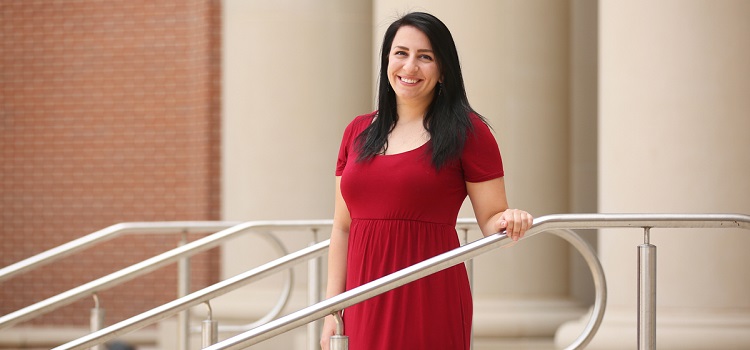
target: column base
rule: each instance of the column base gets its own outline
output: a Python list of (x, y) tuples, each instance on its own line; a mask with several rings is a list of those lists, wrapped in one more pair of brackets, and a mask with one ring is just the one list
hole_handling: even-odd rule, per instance
[[(657, 310), (656, 345), (658, 349), (678, 349), (682, 350), (695, 349), (750, 349), (750, 313), (711, 309), (693, 309), (689, 310)], [(597, 333), (586, 349), (637, 349), (637, 313), (636, 308), (607, 308), (603, 321)], [(575, 321), (566, 322), (557, 330), (555, 338), (555, 346), (559, 349), (566, 347), (582, 332), (588, 320), (588, 314)]]
[(494, 338), (553, 337), (559, 326), (569, 320), (578, 318), (586, 312), (586, 308), (579, 303), (569, 299), (557, 298), (541, 298), (507, 299), (474, 297), (474, 315), (473, 320), (474, 336), (478, 338)]

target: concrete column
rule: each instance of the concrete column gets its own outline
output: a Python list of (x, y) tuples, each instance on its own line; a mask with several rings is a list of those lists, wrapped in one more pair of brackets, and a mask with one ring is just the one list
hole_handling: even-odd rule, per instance
[[(376, 31), (373, 42), (376, 53), (380, 48), (384, 31), (395, 18), (409, 11), (427, 11), (442, 19), (451, 30), (458, 47), (470, 101), (475, 108), (490, 120), (498, 139), (506, 168), (506, 183), (511, 206), (527, 209), (537, 216), (568, 211), (569, 164), (569, 3), (565, 1), (418, 1), (378, 0), (374, 2)], [(566, 243), (554, 237), (538, 237), (513, 247), (477, 258), (475, 266), (475, 334), (479, 343), (487, 339), (552, 336), (558, 325), (583, 311), (569, 296), (569, 251)], [(466, 217), (474, 216), (466, 204), (460, 215)]]
[[(750, 43), (749, 2), (745, 1), (601, 1), (600, 6), (600, 41), (599, 200), (601, 212), (750, 212), (750, 185), (747, 175), (750, 170)], [(657, 248), (657, 348), (662, 349), (729, 349), (750, 348), (750, 282), (746, 271), (750, 261), (746, 248), (750, 243), (749, 233), (729, 230), (651, 230), (651, 241)], [(642, 243), (642, 230), (601, 230), (599, 237), (599, 251), (609, 284), (609, 299), (606, 316), (599, 333), (590, 347), (598, 349), (635, 349), (636, 343), (636, 246)], [(558, 331), (557, 344), (566, 343), (581, 326), (580, 322), (567, 324)]]
[[(597, 166), (598, 152), (597, 145), (598, 135), (597, 131), (598, 91), (598, 0), (572, 0), (571, 5), (571, 67), (570, 82), (571, 124), (570, 137), (570, 213), (593, 213), (598, 210), (597, 199), (597, 189), (598, 177)], [(592, 305), (594, 301), (594, 286), (590, 270), (575, 248), (571, 247), (571, 270), (570, 282), (571, 294), (578, 300), (588, 305)], [(597, 246), (597, 230), (577, 230), (576, 232), (593, 247)]]
[[(369, 112), (372, 104), (372, 8), (369, 0), (274, 1), (223, 0), (223, 92), (222, 211), (224, 220), (277, 220), (331, 218), (333, 213), (335, 164), (343, 129), (356, 115)], [(220, 298), (214, 306), (217, 314), (238, 323), (261, 316), (270, 310), (281, 290), (280, 277), (271, 277)], [(222, 274), (225, 279), (278, 257), (263, 240), (251, 237), (242, 237), (222, 246)], [(306, 264), (296, 270), (297, 280), (290, 311), (305, 306)], [(309, 232), (278, 235), (291, 251), (306, 247), (312, 236)], [(321, 232), (319, 240), (327, 239), (328, 232)], [(289, 343), (274, 348), (293, 348)]]

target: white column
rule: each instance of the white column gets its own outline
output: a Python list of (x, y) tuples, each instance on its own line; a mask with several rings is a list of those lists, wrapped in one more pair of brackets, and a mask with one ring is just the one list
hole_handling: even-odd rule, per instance
[[(222, 215), (225, 220), (278, 220), (331, 218), (333, 214), (335, 164), (344, 126), (358, 114), (369, 112), (372, 104), (371, 52), (372, 10), (370, 1), (323, 0), (319, 1), (265, 1), (223, 0), (223, 53)], [(281, 277), (273, 276), (218, 299), (215, 308), (218, 315), (239, 324), (261, 316), (271, 309), (281, 290)], [(240, 237), (222, 246), (222, 277), (229, 277), (278, 257), (263, 240), (251, 237)], [(294, 298), (287, 311), (293, 311), (306, 305), (306, 267), (304, 263), (296, 271)], [(309, 231), (279, 236), (291, 252), (306, 247), (312, 238)], [(269, 348), (291, 348), (290, 343), (276, 343)], [(321, 232), (319, 239), (327, 239), (328, 232)]]
[[(569, 164), (569, 7), (566, 1), (418, 1), (374, 0), (376, 32), (373, 44), (378, 52), (386, 26), (400, 15), (410, 11), (426, 11), (439, 17), (451, 30), (458, 48), (470, 103), (490, 120), (499, 142), (506, 169), (506, 183), (511, 206), (527, 209), (537, 216), (568, 211)], [(569, 296), (569, 253), (567, 244), (558, 238), (541, 236), (512, 247), (477, 258), (475, 266), (475, 334), (479, 342), (495, 339), (522, 337), (550, 337), (561, 323), (580, 314), (583, 310)], [(461, 216), (470, 218), (473, 214), (466, 205)], [(495, 344), (483, 343), (489, 348), (498, 348)]]
[[(601, 212), (729, 212), (750, 213), (750, 134), (750, 23), (747, 19), (750, 3), (746, 1), (601, 1), (600, 6), (600, 41), (599, 200)], [(750, 233), (733, 230), (651, 230), (651, 241), (657, 248), (657, 349), (750, 349), (750, 281), (748, 277)], [(599, 237), (599, 250), (609, 286), (609, 299), (605, 321), (590, 348), (601, 349), (636, 349), (637, 290), (636, 285), (636, 247), (643, 242), (642, 230), (601, 230)], [(564, 325), (558, 333), (558, 343), (565, 343), (581, 327), (581, 322)]]

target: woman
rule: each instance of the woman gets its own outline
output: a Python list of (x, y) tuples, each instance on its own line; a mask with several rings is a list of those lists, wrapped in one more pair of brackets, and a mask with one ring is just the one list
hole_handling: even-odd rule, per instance
[[(483, 234), (488, 235), (505, 230), (513, 240), (518, 240), (532, 224), (532, 216), (521, 210), (508, 209), (503, 179), (504, 173), (497, 144), (484, 119), (470, 107), (465, 91), (456, 48), (449, 30), (440, 20), (426, 13), (410, 13), (392, 23), (386, 31), (382, 45), (378, 111), (355, 118), (346, 129), (341, 145), (336, 172), (336, 202), (329, 254), (327, 298), (460, 246), (455, 229), (458, 212), (465, 197), (469, 196)], [(409, 349), (469, 349), (472, 314), (471, 291), (465, 267), (460, 264), (346, 309), (344, 313), (345, 334), (349, 336), (350, 350)], [(329, 339), (335, 329), (335, 322), (330, 315), (325, 321), (320, 347), (327, 350)]]

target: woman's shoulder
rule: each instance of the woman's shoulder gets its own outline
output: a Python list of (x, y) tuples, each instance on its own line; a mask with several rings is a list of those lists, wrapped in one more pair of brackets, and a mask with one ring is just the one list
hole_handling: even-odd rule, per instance
[(366, 114), (360, 115), (349, 122), (344, 131), (344, 140), (351, 140), (355, 138), (360, 134), (370, 125), (377, 114), (377, 111)]
[(377, 111), (374, 111), (369, 113), (357, 116), (352, 120), (351, 124), (363, 124), (367, 125), (371, 124), (374, 119), (377, 115)]
[(484, 117), (477, 113), (473, 111), (469, 113), (469, 120), (471, 124), (471, 128), (473, 132), (487, 133), (487, 132), (491, 133), (491, 127), (488, 122)]
[(349, 124), (346, 128), (358, 134), (358, 133), (362, 131), (369, 126), (377, 115), (377, 110), (367, 114), (360, 115), (354, 118)]

